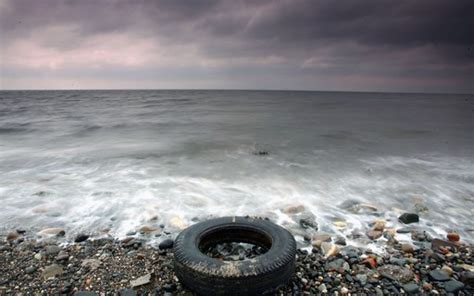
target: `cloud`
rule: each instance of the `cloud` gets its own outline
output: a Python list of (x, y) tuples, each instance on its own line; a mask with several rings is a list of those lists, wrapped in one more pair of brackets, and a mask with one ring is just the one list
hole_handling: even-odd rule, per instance
[[(467, 0), (452, 1), (430, 0), (408, 1), (369, 0), (317, 1), (292, 0), (270, 1), (170, 1), (139, 1), (1, 0), (0, 5), (0, 88), (35, 86), (34, 78), (40, 70), (42, 74), (41, 87), (48, 85), (48, 76), (52, 87), (57, 87), (59, 77), (79, 81), (82, 88), (99, 87), (90, 80), (101, 81), (106, 88), (122, 87), (126, 79), (139, 78), (147, 88), (174, 86), (181, 88), (197, 87), (292, 88), (316, 89), (330, 86), (334, 89), (349, 90), (439, 91), (454, 92), (472, 92), (471, 82), (474, 67), (472, 49), (474, 2)], [(32, 84), (24, 85), (19, 82), (27, 80)]]

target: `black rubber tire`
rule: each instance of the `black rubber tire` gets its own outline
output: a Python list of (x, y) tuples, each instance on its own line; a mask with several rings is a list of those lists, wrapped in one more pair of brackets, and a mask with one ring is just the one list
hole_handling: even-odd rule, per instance
[[(174, 251), (174, 264), (175, 272), (181, 283), (191, 290), (201, 295), (261, 295), (270, 293), (279, 287), (286, 284), (295, 272), (296, 243), (292, 234), (285, 229), (267, 220), (248, 217), (223, 217), (195, 224), (181, 232), (175, 240)], [(213, 244), (223, 242), (244, 242), (269, 248), (267, 252), (254, 258), (241, 261), (224, 261), (212, 258), (202, 253), (201, 249)]]

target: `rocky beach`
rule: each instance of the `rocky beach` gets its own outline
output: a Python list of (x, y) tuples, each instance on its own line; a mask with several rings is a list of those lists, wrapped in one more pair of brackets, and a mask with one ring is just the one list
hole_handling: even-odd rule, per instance
[[(289, 283), (277, 291), (275, 295), (396, 295), (400, 294), (421, 295), (472, 295), (474, 291), (474, 266), (473, 245), (464, 242), (457, 232), (451, 231), (444, 237), (432, 237), (417, 225), (418, 215), (413, 213), (401, 214), (399, 221), (408, 227), (390, 228), (391, 222), (377, 219), (368, 225), (365, 233), (359, 235), (383, 246), (383, 252), (375, 252), (369, 248), (357, 247), (347, 244), (345, 238), (334, 234), (318, 231), (316, 220), (307, 218), (301, 211), (303, 207), (293, 207), (289, 210), (300, 218), (300, 230), (306, 234), (297, 253), (296, 273)], [(79, 234), (69, 241), (65, 239), (65, 230), (58, 228), (44, 229), (38, 233), (31, 233), (27, 230), (19, 229), (3, 235), (0, 244), (0, 295), (75, 295), (79, 296), (110, 295), (195, 295), (180, 284), (173, 271), (173, 233), (142, 227), (140, 231), (121, 239), (104, 235), (95, 237), (87, 234)], [(246, 248), (244, 257), (235, 256), (231, 244), (215, 251), (213, 257), (223, 260), (244, 260), (263, 252), (257, 248)], [(154, 245), (147, 243), (147, 236), (158, 233), (162, 238), (159, 244)], [(408, 234), (411, 238), (410, 242), (398, 241)]]

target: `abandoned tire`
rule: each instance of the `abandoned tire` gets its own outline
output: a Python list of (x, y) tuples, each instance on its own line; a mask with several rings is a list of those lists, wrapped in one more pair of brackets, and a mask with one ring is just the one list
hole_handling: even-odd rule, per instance
[[(181, 283), (189, 289), (202, 295), (260, 295), (272, 292), (280, 286), (285, 285), (294, 273), (295, 265), (296, 243), (293, 236), (285, 229), (267, 220), (247, 217), (224, 217), (198, 223), (182, 231), (175, 240), (174, 251), (174, 264), (175, 272)], [(209, 257), (201, 251), (214, 245), (228, 242), (239, 242), (252, 244), (268, 250), (263, 254), (251, 259), (239, 261), (225, 261)]]

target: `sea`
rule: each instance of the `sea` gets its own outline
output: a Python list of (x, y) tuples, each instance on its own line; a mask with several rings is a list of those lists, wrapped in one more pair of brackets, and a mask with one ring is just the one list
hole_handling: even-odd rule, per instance
[[(34, 232), (49, 227), (63, 227), (68, 238), (80, 233), (125, 237), (145, 225), (173, 235), (186, 226), (211, 217), (242, 215), (267, 217), (293, 231), (302, 244), (304, 234), (298, 228), (302, 215), (313, 215), (319, 230), (346, 237), (350, 243), (362, 245), (373, 244), (363, 235), (373, 221), (380, 219), (387, 221), (386, 227), (397, 229), (407, 226), (400, 223), (397, 218), (404, 212), (419, 213), (420, 222), (408, 226), (425, 231), (434, 237), (444, 237), (448, 231), (458, 231), (463, 241), (474, 242), (474, 99), (473, 95), (339, 92), (210, 90), (70, 90), (66, 91), (0, 91), (0, 233), (22, 228)], [(145, 236), (152, 244), (164, 237), (158, 233)]]

